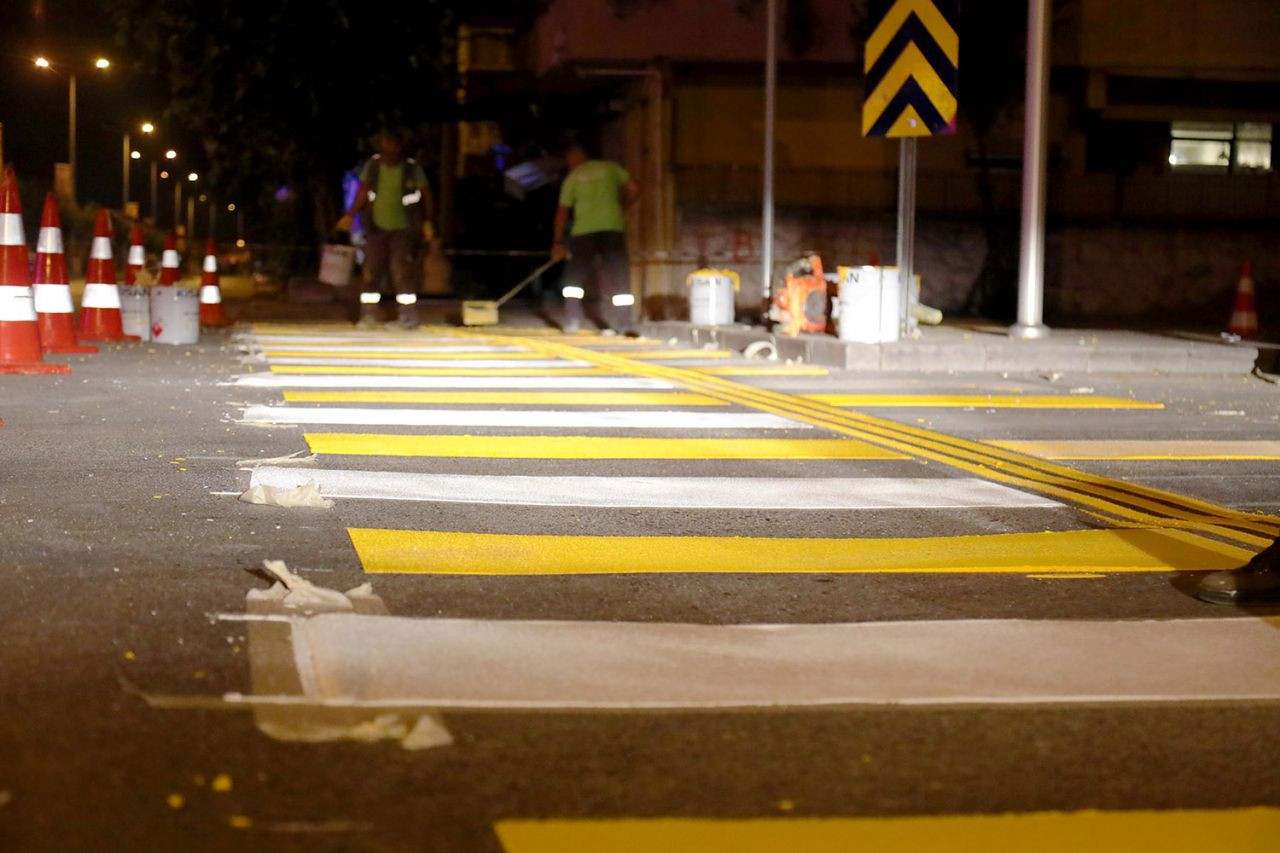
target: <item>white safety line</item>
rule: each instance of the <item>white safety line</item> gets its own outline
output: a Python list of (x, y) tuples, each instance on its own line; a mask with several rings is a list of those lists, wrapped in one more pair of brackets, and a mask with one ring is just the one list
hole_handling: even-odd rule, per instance
[(462, 360), (373, 358), (278, 357), (267, 359), (273, 365), (305, 365), (335, 367), (383, 367), (461, 369), (503, 369), (518, 368), (555, 370), (562, 369), (592, 366), (585, 361), (562, 359), (541, 359), (523, 360), (505, 359), (491, 360), (469, 359)]
[(639, 377), (585, 376), (457, 376), (343, 375), (296, 375), (263, 373), (236, 376), (229, 384), (240, 386), (270, 388), (455, 389), (518, 389), (522, 390), (545, 389), (603, 390), (670, 390), (675, 387), (667, 381)]
[(794, 478), (523, 476), (436, 474), (381, 471), (307, 469), (259, 466), (253, 470), (250, 486), (263, 485), (292, 490), (314, 479), (323, 495), (328, 498), (516, 505), (651, 508), (795, 510), (833, 510), (1027, 508), (1056, 507), (1058, 502), (975, 478)]
[(690, 429), (704, 430), (765, 429), (810, 429), (810, 425), (767, 413), (745, 412), (715, 412), (672, 410), (623, 410), (619, 411), (563, 410), (437, 409), (373, 407), (319, 407), (253, 406), (246, 409), (243, 418), (245, 422), (271, 424), (328, 424), (332, 425), (490, 427), (653, 430)]
[(1214, 618), (1159, 621), (1003, 620), (787, 625), (714, 625), (562, 621), (415, 619), (341, 613), (294, 620), (292, 630), (295, 659), (312, 701), (377, 706), (497, 709), (676, 709), (763, 708), (873, 704), (927, 705), (1110, 702), (1265, 701), (1280, 700), (1280, 632), (1272, 619)]
[(259, 344), (291, 344), (294, 342), (323, 343), (365, 343), (377, 345), (400, 343), (411, 345), (422, 345), (434, 343), (451, 344), (458, 344), (461, 339), (457, 336), (401, 335), (396, 335), (379, 332), (374, 332), (367, 335), (338, 335), (332, 336), (317, 333), (307, 334), (298, 334), (246, 335), (239, 339), (245, 342), (255, 342)]

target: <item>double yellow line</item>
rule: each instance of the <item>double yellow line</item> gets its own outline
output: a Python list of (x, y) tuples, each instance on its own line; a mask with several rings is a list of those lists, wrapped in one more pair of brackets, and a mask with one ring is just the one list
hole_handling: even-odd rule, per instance
[(1238, 511), (1177, 494), (1096, 475), (1005, 449), (838, 408), (823, 402), (744, 385), (688, 369), (636, 361), (617, 355), (585, 349), (539, 338), (504, 338), (553, 356), (587, 362), (610, 371), (658, 379), (728, 402), (796, 420), (918, 458), (942, 463), (984, 478), (1041, 493), (1076, 505), (1115, 526), (1165, 527), (1193, 531), (1256, 547), (1267, 546), (1280, 532), (1280, 517)]

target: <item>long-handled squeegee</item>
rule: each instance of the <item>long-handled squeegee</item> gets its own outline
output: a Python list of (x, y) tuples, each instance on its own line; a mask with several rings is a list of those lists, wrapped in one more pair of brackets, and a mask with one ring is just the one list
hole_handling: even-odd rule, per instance
[(556, 264), (559, 263), (559, 259), (552, 259), (540, 266), (524, 279), (495, 301), (480, 300), (464, 301), (462, 305), (462, 325), (467, 326), (495, 325), (499, 323), (499, 308), (511, 299), (532, 282)]

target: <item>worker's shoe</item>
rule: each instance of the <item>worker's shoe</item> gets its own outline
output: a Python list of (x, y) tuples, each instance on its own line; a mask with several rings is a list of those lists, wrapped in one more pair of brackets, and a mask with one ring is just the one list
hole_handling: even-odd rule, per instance
[(413, 304), (408, 305), (400, 304), (398, 310), (396, 324), (399, 328), (406, 329), (416, 329), (420, 324), (420, 320), (417, 305)]
[(381, 322), (379, 317), (378, 306), (375, 304), (362, 304), (361, 311), (359, 319), (356, 324), (357, 328), (362, 329), (376, 329), (381, 327)]
[(1241, 569), (1213, 572), (1202, 578), (1196, 588), (1196, 596), (1207, 602), (1240, 606), (1280, 605), (1280, 539), (1256, 556)]

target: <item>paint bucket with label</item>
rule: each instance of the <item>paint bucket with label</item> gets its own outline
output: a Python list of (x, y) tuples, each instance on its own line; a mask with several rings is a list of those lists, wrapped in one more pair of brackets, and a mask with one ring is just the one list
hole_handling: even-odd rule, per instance
[(839, 293), (838, 302), (837, 333), (841, 340), (864, 343), (885, 343), (899, 340), (899, 284), (898, 271), (894, 268), (873, 266), (843, 267), (838, 268)]
[(331, 243), (323, 246), (318, 279), (322, 283), (335, 287), (345, 287), (351, 283), (356, 257), (356, 251), (353, 246)]
[(197, 290), (177, 286), (149, 288), (150, 330), (153, 342), (174, 345), (185, 345), (199, 342), (199, 298)]
[(690, 274), (687, 280), (689, 291), (689, 306), (690, 322), (695, 325), (727, 325), (734, 323), (735, 311), (735, 293), (739, 287), (739, 277), (736, 272), (729, 270), (719, 270), (703, 269)]
[(148, 288), (136, 285), (119, 285), (118, 289), (121, 302), (122, 326), (125, 335), (144, 341), (151, 341), (151, 312)]

